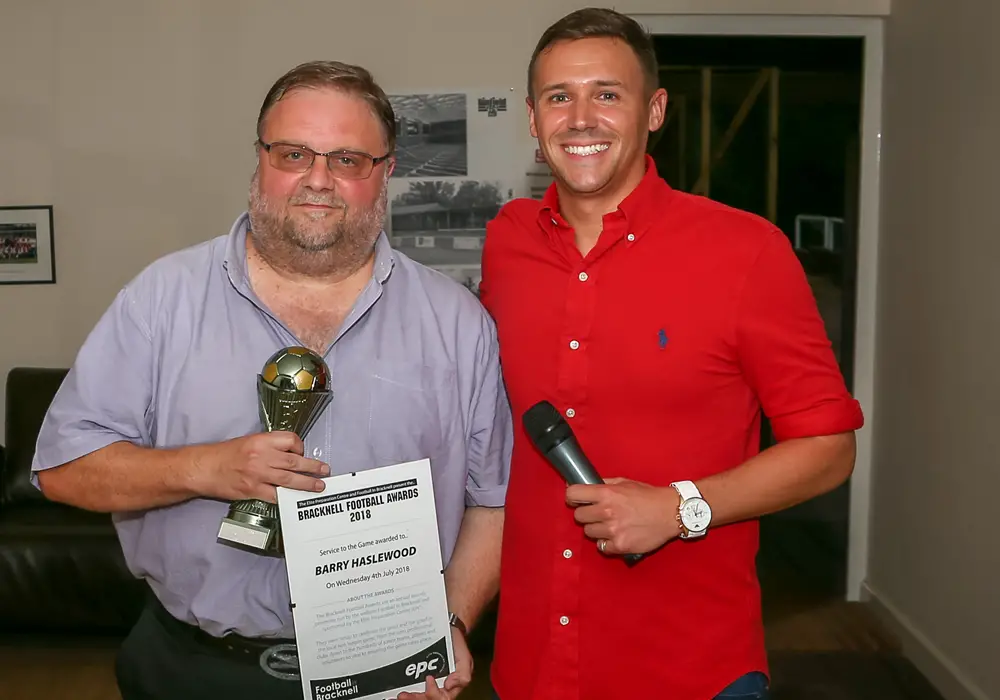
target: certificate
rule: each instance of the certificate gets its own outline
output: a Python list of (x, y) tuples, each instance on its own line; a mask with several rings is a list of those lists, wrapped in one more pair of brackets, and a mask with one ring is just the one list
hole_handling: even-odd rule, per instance
[(423, 691), (427, 675), (436, 677), (439, 687), (455, 666), (444, 581), (441, 551), (429, 460), (420, 460), (325, 478), (326, 490), (320, 494), (281, 488), (277, 489), (301, 680), (305, 699), (315, 700), (395, 698), (403, 690)]

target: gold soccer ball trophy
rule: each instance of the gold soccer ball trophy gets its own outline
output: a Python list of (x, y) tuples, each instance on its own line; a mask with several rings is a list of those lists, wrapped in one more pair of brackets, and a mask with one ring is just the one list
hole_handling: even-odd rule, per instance
[[(303, 441), (331, 400), (329, 368), (321, 357), (307, 348), (293, 346), (281, 349), (269, 358), (257, 378), (258, 405), (261, 422), (265, 431), (294, 431)], [(278, 505), (257, 499), (248, 499), (233, 502), (221, 524), (218, 536), (221, 540), (277, 556), (283, 555)]]

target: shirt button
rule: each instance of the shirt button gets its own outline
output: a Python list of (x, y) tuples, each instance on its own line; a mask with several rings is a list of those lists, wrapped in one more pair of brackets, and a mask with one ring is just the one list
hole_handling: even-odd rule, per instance
[(320, 458), (322, 455), (322, 449), (318, 447), (315, 447), (312, 453), (314, 458)]
[(566, 411), (566, 416), (570, 418), (574, 417), (576, 414), (575, 410), (572, 408), (568, 408)]
[(635, 235), (631, 233), (630, 232), (627, 236), (627, 240), (631, 242), (635, 240)]
[(569, 347), (574, 350), (578, 349), (580, 345), (578, 341), (577, 340), (573, 340), (569, 343)]
[(589, 275), (585, 272), (580, 272), (578, 278), (579, 276), (579, 280), (583, 282), (587, 281)]
[(572, 557), (572, 550), (568, 549), (565, 549), (563, 553), (564, 558), (568, 559)]
[(569, 618), (566, 616), (561, 616), (559, 620), (560, 624), (564, 626), (569, 624)]

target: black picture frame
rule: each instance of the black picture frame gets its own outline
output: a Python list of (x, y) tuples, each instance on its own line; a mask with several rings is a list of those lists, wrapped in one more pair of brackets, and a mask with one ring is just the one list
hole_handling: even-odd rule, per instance
[(0, 285), (54, 284), (56, 280), (54, 237), (54, 209), (52, 205), (10, 205), (0, 207)]

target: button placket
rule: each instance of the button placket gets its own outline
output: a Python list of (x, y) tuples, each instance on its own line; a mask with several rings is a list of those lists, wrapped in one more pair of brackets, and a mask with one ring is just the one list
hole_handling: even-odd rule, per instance
[[(560, 518), (555, 525), (554, 537), (556, 542), (562, 544), (562, 549), (555, 549), (551, 554), (561, 560), (555, 562), (549, 583), (551, 599), (559, 601), (559, 607), (547, 615), (546, 626), (552, 642), (543, 653), (542, 668), (536, 688), (547, 698), (568, 700), (569, 690), (579, 687), (579, 662), (580, 627), (576, 620), (580, 612), (580, 600), (581, 566), (585, 557), (577, 557), (574, 550), (581, 537), (579, 525), (571, 518)], [(533, 698), (542, 697), (536, 693)]]
[(566, 291), (566, 299), (563, 332), (564, 349), (560, 354), (557, 367), (557, 394), (563, 403), (572, 406), (563, 409), (565, 417), (571, 418), (576, 415), (588, 390), (582, 379), (587, 376), (586, 365), (588, 361), (585, 351), (587, 337), (591, 327), (596, 303), (596, 290), (594, 274), (595, 264), (601, 264), (599, 260), (588, 263), (583, 263), (569, 272), (573, 277)]

